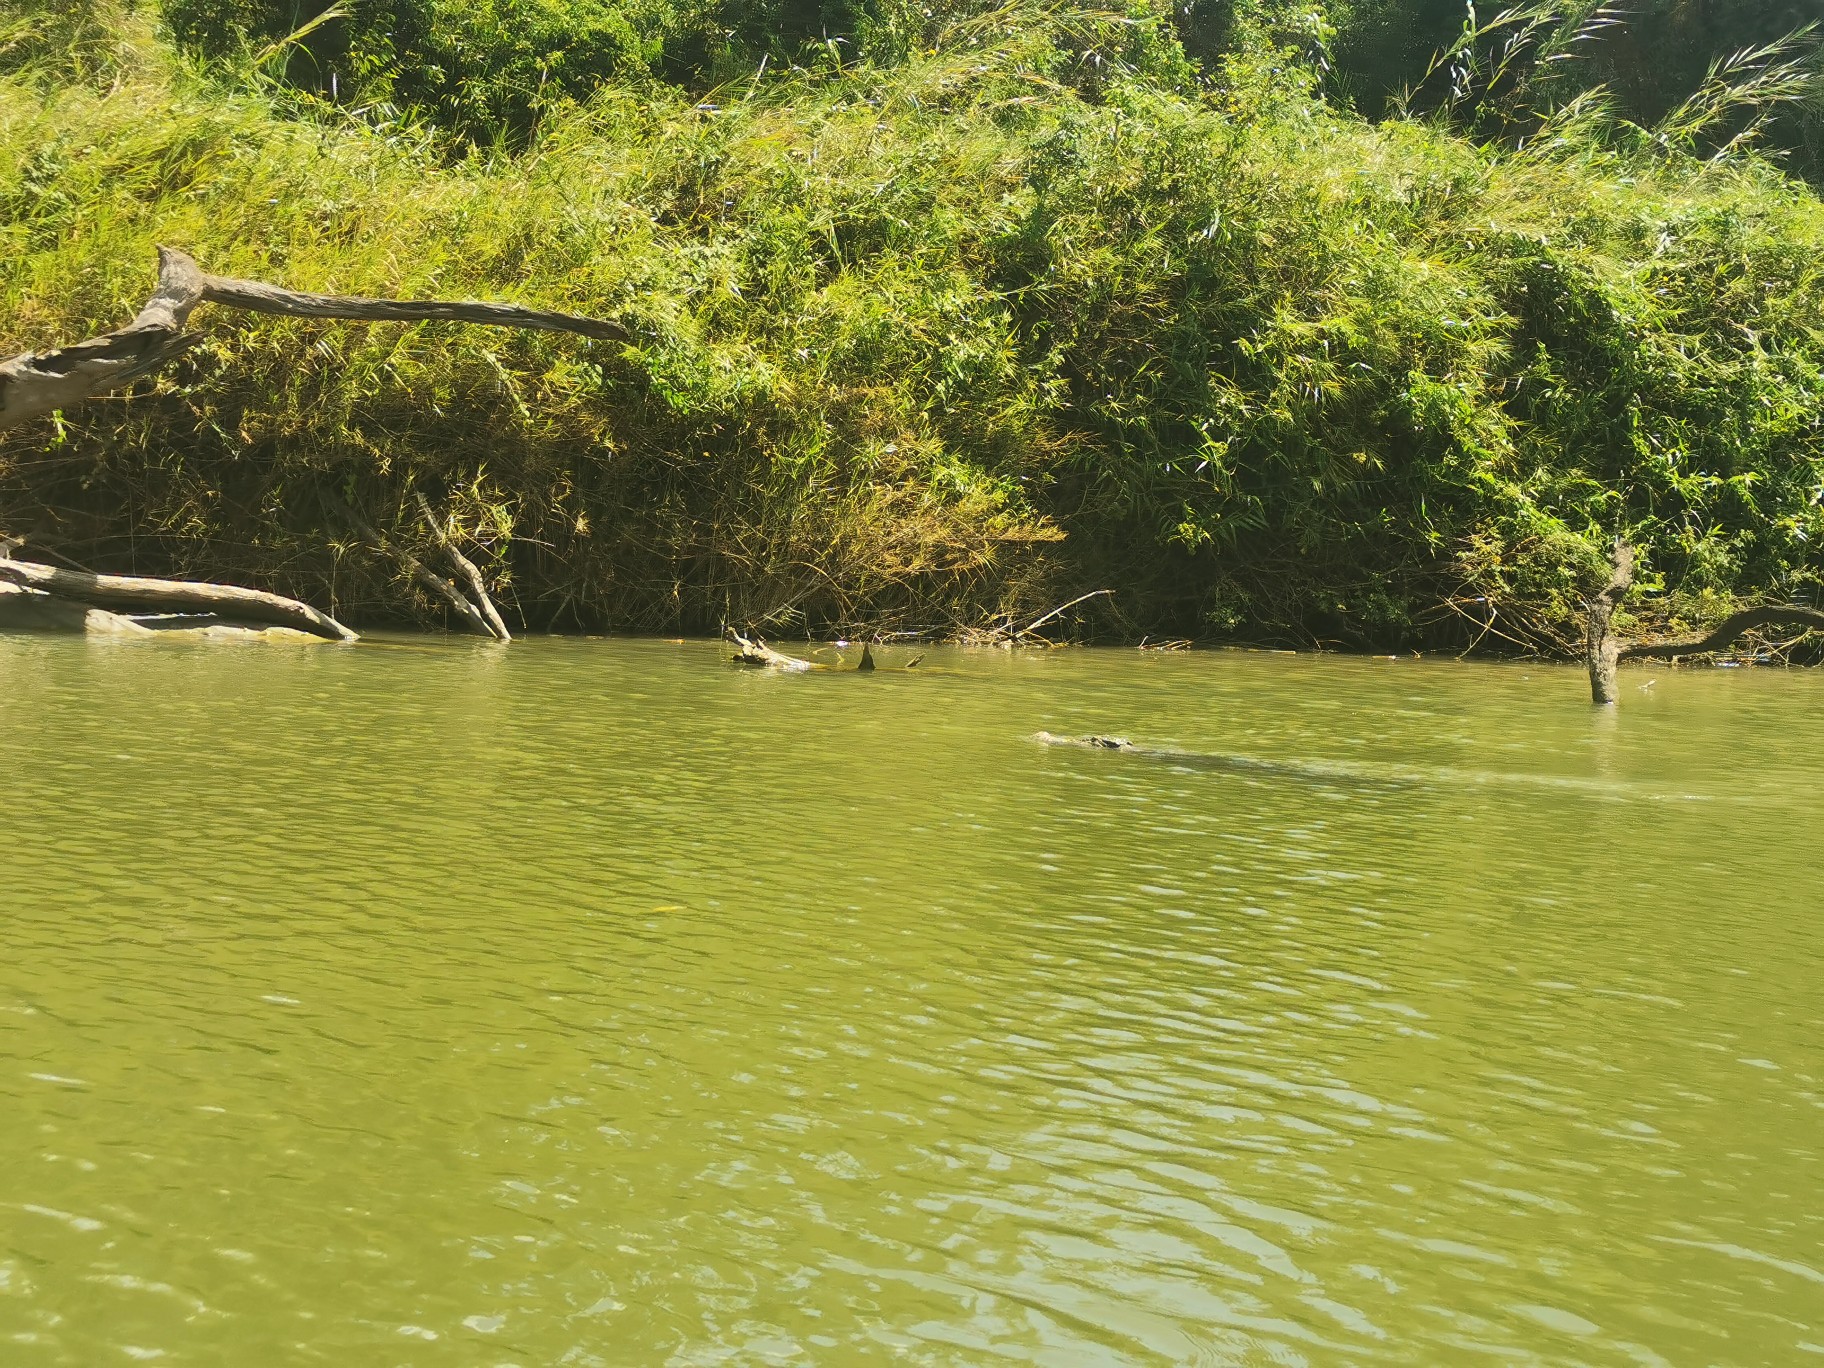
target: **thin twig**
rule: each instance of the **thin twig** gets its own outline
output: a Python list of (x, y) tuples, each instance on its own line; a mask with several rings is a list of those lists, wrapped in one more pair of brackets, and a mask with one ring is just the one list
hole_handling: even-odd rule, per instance
[(1112, 595), (1115, 591), (1109, 588), (1103, 588), (1084, 594), (1048, 612), (1024, 628), (1010, 635), (1016, 638), (1034, 633), (1037, 628), (1056, 618), (1069, 609), (1087, 600), (1101, 596)]

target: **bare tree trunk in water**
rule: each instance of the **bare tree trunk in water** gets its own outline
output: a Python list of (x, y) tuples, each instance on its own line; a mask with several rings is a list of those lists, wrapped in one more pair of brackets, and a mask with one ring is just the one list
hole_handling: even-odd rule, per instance
[(1586, 660), (1594, 704), (1605, 705), (1616, 703), (1618, 695), (1617, 668), (1621, 645), (1612, 633), (1612, 615), (1632, 586), (1634, 566), (1634, 552), (1618, 534), (1613, 543), (1611, 558), (1611, 576), (1608, 584), (1589, 601), (1586, 628)]
[(1590, 601), (1586, 631), (1586, 657), (1594, 703), (1601, 705), (1614, 704), (1618, 697), (1617, 665), (1622, 660), (1654, 657), (1671, 659), (1684, 656), (1705, 654), (1723, 649), (1751, 628), (1774, 625), (1824, 631), (1824, 610), (1795, 605), (1762, 605), (1737, 612), (1703, 635), (1658, 642), (1623, 644), (1612, 630), (1612, 615), (1632, 585), (1635, 555), (1631, 547), (1618, 535), (1612, 553), (1610, 582)]

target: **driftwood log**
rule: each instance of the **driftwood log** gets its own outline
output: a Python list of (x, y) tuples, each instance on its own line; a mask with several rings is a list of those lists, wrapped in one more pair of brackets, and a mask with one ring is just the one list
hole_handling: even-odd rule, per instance
[(1600, 705), (1614, 704), (1619, 696), (1618, 664), (1621, 660), (1645, 658), (1674, 658), (1711, 653), (1725, 648), (1750, 629), (1765, 626), (1782, 626), (1807, 630), (1824, 630), (1824, 610), (1797, 605), (1762, 605), (1733, 614), (1702, 635), (1652, 642), (1623, 643), (1613, 630), (1612, 615), (1633, 585), (1634, 550), (1618, 536), (1612, 549), (1610, 580), (1589, 602), (1586, 626), (1586, 657), (1593, 702)]
[[(732, 629), (727, 629), (727, 635), (737, 648), (730, 662), (741, 665), (775, 669), (792, 673), (819, 671), (840, 671), (844, 667), (814, 662), (786, 655), (773, 649), (757, 638), (750, 638)], [(874, 672), (877, 668), (869, 643), (864, 643), (859, 663), (843, 672)], [(916, 657), (903, 668), (912, 669), (924, 658)]]
[(730, 661), (736, 664), (776, 669), (788, 672), (808, 672), (820, 668), (816, 663), (795, 657), (785, 655), (767, 646), (758, 638), (749, 638), (730, 628), (727, 634), (737, 649)]
[(284, 626), (336, 641), (354, 642), (357, 635), (328, 615), (301, 602), (270, 593), (228, 585), (125, 576), (93, 574), (0, 557), (0, 578), (24, 587), (43, 591), (56, 597), (104, 608), (128, 608), (217, 614), (223, 618)]

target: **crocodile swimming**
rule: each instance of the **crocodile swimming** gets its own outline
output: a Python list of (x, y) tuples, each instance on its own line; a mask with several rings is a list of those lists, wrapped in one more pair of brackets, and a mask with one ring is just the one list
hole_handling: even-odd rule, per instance
[(1610, 800), (1679, 801), (1710, 801), (1710, 795), (1687, 792), (1667, 792), (1606, 779), (1573, 775), (1507, 773), (1365, 762), (1280, 760), (1217, 752), (1200, 752), (1141, 744), (1113, 735), (1064, 736), (1040, 730), (1031, 738), (1044, 745), (1110, 752), (1158, 762), (1182, 769), (1286, 779), (1355, 789), (1398, 790), (1432, 787), (1532, 787), (1558, 789)]
[(1106, 735), (1064, 736), (1040, 730), (1033, 739), (1045, 745), (1117, 752), (1189, 769), (1299, 779), (1305, 781), (1378, 788), (1406, 787), (1415, 781), (1408, 777), (1371, 772), (1353, 765), (1291, 760), (1274, 760), (1228, 753), (1191, 751), (1135, 743), (1124, 737)]

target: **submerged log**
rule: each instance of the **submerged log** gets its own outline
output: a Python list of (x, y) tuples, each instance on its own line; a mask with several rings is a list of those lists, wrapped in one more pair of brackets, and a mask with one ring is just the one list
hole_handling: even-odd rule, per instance
[(11, 559), (0, 559), (0, 577), (14, 584), (46, 592), (58, 598), (105, 608), (141, 608), (164, 612), (211, 613), (227, 619), (285, 626), (333, 641), (354, 642), (358, 635), (328, 615), (297, 600), (231, 585), (140, 577), (95, 574)]
[(119, 389), (178, 357), (194, 340), (182, 331), (192, 311), (203, 301), (270, 315), (369, 321), (447, 321), (575, 333), (598, 339), (630, 341), (629, 333), (620, 323), (515, 305), (474, 301), (405, 301), (309, 294), (254, 281), (209, 275), (185, 252), (160, 246), (158, 283), (150, 300), (132, 322), (114, 332), (45, 353), (25, 353), (0, 363), (0, 431)]
[(1331, 786), (1365, 789), (1398, 789), (1413, 782), (1412, 777), (1340, 762), (1277, 760), (1231, 753), (1199, 752), (1135, 743), (1124, 737), (1104, 735), (1070, 736), (1040, 731), (1031, 739), (1048, 746), (1115, 752), (1190, 770), (1268, 778), (1282, 778)]

